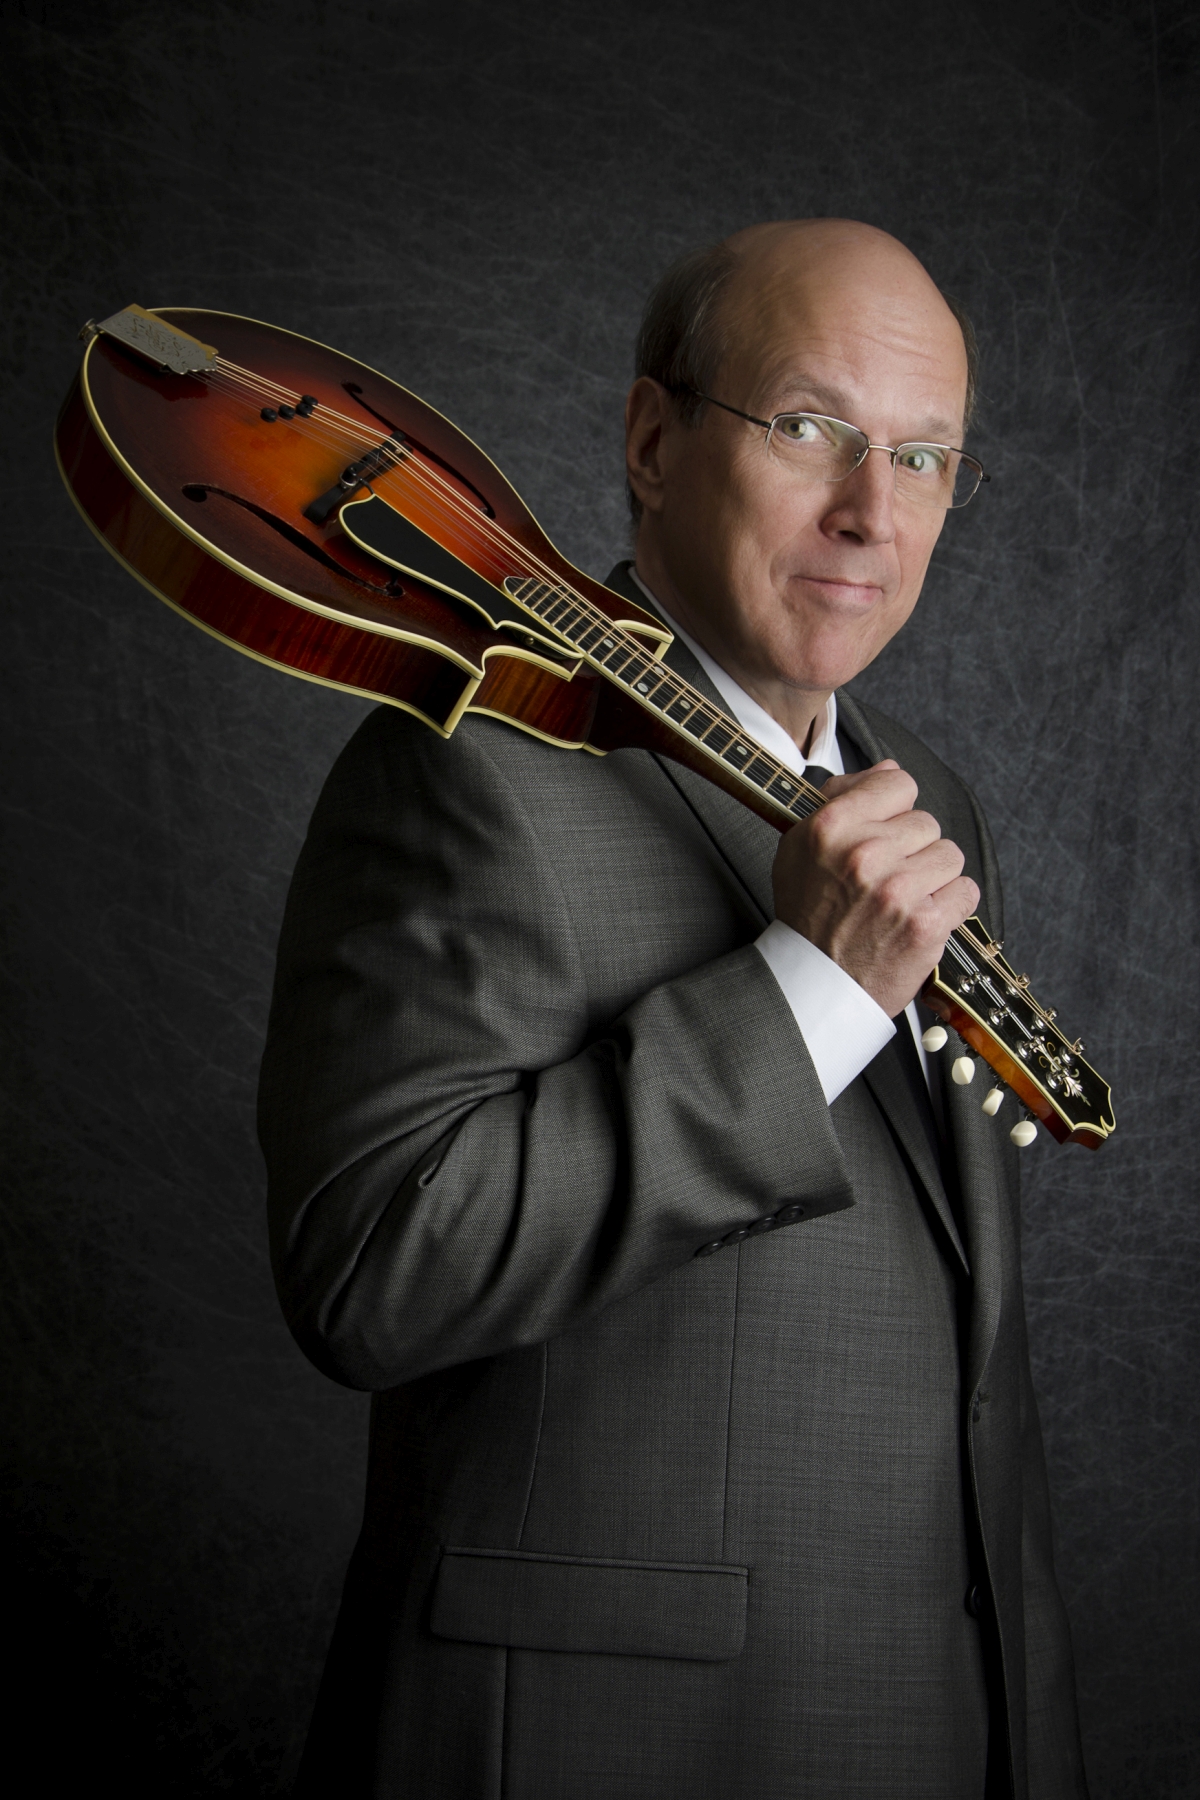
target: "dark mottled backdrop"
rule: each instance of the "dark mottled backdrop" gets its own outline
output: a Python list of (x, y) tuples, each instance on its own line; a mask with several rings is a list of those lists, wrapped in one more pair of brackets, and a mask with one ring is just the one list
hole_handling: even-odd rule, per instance
[(951, 519), (918, 617), (859, 686), (921, 731), (980, 789), (997, 830), (1011, 898), (1010, 944), (1114, 1081), (1121, 1134), (1099, 1156), (1042, 1142), (1028, 1154), (1028, 1299), (1092, 1781), (1103, 1800), (1200, 1792), (1195, 1354), (1197, 1309), (1195, 857), (1197, 77), (1200, 25), (1183, 0), (700, 4), (323, 4), (318, 0), (14, 6), (9, 0), (3, 133), (10, 273), (0, 327), (10, 377), (4, 430), (6, 847), (5, 1444), (24, 1611), (5, 1633), (30, 1681), (21, 1714), (51, 1787), (117, 1771), (127, 1792), (275, 1794), (293, 1769), (360, 1503), (367, 1402), (312, 1373), (284, 1333), (269, 1280), (252, 1106), (278, 920), (290, 869), (323, 775), (365, 708), (232, 655), (151, 599), (90, 539), (59, 486), (50, 454), (51, 419), (76, 363), (78, 324), (132, 301), (236, 309), (310, 333), (394, 374), (454, 416), (495, 454), (569, 555), (601, 574), (624, 545), (619, 416), (638, 311), (652, 276), (675, 252), (762, 217), (839, 212), (882, 224), (908, 241), (976, 316), (985, 357), (978, 444), (996, 479), (969, 513)]

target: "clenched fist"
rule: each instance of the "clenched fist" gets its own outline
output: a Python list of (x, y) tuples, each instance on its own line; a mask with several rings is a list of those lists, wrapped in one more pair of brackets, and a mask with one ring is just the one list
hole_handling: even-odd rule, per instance
[(780, 844), (773, 870), (776, 916), (809, 940), (860, 983), (889, 1017), (896, 1017), (916, 995), (939, 960), (950, 932), (974, 912), (980, 900), (977, 884), (962, 874), (964, 855), (955, 844), (941, 837), (939, 824), (928, 813), (913, 810), (918, 785), (893, 760), (886, 760), (863, 772), (831, 778), (823, 791), (830, 802), (811, 818), (787, 831)]

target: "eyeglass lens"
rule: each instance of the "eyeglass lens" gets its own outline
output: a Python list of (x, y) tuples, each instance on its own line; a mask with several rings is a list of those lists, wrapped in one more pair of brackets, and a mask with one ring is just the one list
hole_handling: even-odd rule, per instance
[[(771, 424), (770, 438), (786, 452), (789, 462), (809, 479), (831, 481), (843, 480), (859, 466), (869, 450), (869, 440), (861, 431), (843, 421), (811, 413), (778, 415)], [(893, 460), (896, 494), (908, 500), (945, 509), (964, 506), (976, 492), (982, 474), (977, 464), (955, 449), (933, 444), (909, 443), (898, 447)]]

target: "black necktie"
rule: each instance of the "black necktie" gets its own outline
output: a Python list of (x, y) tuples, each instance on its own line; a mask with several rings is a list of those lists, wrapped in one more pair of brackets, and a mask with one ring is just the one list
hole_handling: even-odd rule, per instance
[(804, 775), (805, 781), (818, 788), (822, 788), (831, 777), (832, 772), (828, 769), (814, 763), (810, 763), (805, 766)]

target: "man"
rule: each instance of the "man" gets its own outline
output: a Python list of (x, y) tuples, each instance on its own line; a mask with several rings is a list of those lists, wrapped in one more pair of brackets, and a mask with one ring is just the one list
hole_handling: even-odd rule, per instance
[(970, 370), (961, 324), (913, 256), (886, 234), (844, 221), (754, 227), (669, 273), (650, 304), (627, 410), (629, 486), (639, 518), (635, 561), (609, 579), (676, 629), (668, 660), (792, 767), (830, 770), (828, 807), (783, 837), (701, 779), (643, 752), (572, 756), (488, 720), (467, 720), (447, 743), (395, 710), (373, 714), (344, 753), (319, 804), (289, 902), (261, 1104), (280, 1295), (299, 1342), (336, 1379), (375, 1391), (367, 1507), (301, 1777), (306, 1793), (526, 1800), (1058, 1797), (1084, 1794), (1067, 1626), (1052, 1574), (1046, 1487), (1025, 1340), (1014, 1151), (973, 1092), (943, 1085), (944, 1057), (923, 1070), (907, 1013), (953, 926), (975, 910), (1000, 935), (1000, 894), (987, 830), (971, 794), (908, 732), (841, 693), (912, 613), (951, 495), (928, 490), (957, 460), (911, 446), (962, 445)]

